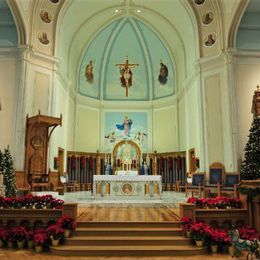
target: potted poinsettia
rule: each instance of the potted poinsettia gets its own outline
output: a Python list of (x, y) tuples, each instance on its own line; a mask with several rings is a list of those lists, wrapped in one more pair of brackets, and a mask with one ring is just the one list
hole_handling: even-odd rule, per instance
[(41, 252), (46, 245), (47, 245), (48, 237), (47, 233), (44, 231), (39, 231), (34, 234), (33, 241), (35, 245), (35, 250), (37, 253)]
[(53, 246), (57, 246), (59, 244), (59, 240), (64, 237), (64, 229), (59, 226), (60, 225), (54, 224), (56, 225), (52, 225), (47, 228), (47, 233), (51, 239), (52, 240), (52, 244)]
[(182, 229), (186, 234), (187, 237), (190, 237), (191, 231), (191, 225), (193, 222), (191, 218), (187, 217), (183, 217), (181, 220), (181, 223)]
[(70, 236), (70, 234), (74, 229), (75, 231), (76, 226), (76, 222), (73, 218), (66, 216), (64, 216), (57, 221), (57, 225), (58, 225), (62, 228), (64, 229), (64, 235), (66, 238)]
[(6, 239), (8, 232), (6, 227), (1, 227), (0, 230), (0, 248), (4, 246), (5, 242), (7, 242)]
[(24, 227), (16, 227), (12, 228), (11, 232), (11, 236), (13, 243), (17, 243), (18, 248), (23, 248), (25, 243), (27, 231), (26, 230)]
[(33, 248), (33, 241), (34, 235), (35, 233), (33, 229), (29, 229), (26, 234), (26, 239), (28, 248)]
[(191, 236), (194, 240), (197, 246), (202, 247), (204, 243), (206, 235), (205, 231), (205, 227), (208, 226), (203, 222), (196, 222), (191, 224)]

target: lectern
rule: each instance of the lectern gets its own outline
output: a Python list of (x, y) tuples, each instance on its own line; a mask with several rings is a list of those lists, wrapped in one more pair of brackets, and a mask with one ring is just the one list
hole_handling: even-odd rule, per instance
[(59, 118), (41, 115), (39, 111), (39, 114), (29, 118), (27, 114), (26, 125), (25, 148), (25, 171), (29, 182), (31, 186), (31, 190), (34, 191), (36, 187), (48, 190), (49, 188), (49, 178), (47, 170), (47, 166), (48, 146), (51, 135), (54, 130), (57, 126), (62, 125), (62, 114)]

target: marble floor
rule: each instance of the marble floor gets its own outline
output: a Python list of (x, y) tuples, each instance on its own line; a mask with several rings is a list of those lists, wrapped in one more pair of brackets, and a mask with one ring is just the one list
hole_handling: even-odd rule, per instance
[(34, 194), (40, 195), (47, 194), (51, 194), (55, 197), (59, 198), (67, 202), (75, 202), (79, 203), (79, 207), (89, 207), (93, 206), (106, 207), (132, 207), (130, 206), (139, 207), (157, 207), (166, 206), (172, 208), (178, 208), (180, 202), (185, 202), (186, 200), (185, 193), (170, 191), (164, 191), (162, 194), (161, 199), (154, 198), (142, 199), (113, 199), (108, 198), (110, 197), (102, 198), (94, 198), (90, 191), (82, 191), (78, 192), (68, 192), (63, 195), (60, 195), (56, 192), (34, 192)]

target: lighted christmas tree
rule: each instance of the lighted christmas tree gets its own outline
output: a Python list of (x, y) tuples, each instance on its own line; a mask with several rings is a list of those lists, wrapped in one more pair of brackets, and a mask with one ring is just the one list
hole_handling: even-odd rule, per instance
[(15, 174), (13, 160), (8, 146), (4, 151), (3, 156), (2, 164), (4, 176), (4, 183), (7, 197), (11, 197), (16, 195), (16, 194)]
[(250, 130), (248, 143), (246, 144), (245, 151), (245, 158), (242, 163), (241, 170), (241, 179), (248, 180), (255, 180), (259, 178), (260, 178), (260, 89), (258, 85), (257, 89), (254, 94), (253, 99), (252, 105), (253, 121)]

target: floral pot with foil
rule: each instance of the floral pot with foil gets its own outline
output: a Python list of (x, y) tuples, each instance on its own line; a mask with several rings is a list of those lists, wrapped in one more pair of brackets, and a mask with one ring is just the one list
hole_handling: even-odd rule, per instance
[(12, 241), (8, 241), (7, 244), (8, 248), (12, 248), (13, 246), (13, 242)]
[(1, 249), (4, 245), (4, 244), (1, 238), (0, 241), (0, 247)]
[(211, 247), (210, 248), (212, 253), (216, 253), (218, 249), (218, 245), (213, 244), (209, 246)]
[(68, 229), (64, 229), (64, 236), (65, 238), (69, 238), (70, 234), (70, 230)]
[(198, 247), (202, 247), (204, 245), (204, 241), (202, 240), (195, 240), (196, 246)]
[(29, 249), (33, 248), (34, 244), (35, 243), (31, 240), (28, 240), (27, 243), (28, 248), (31, 248)]
[(58, 246), (59, 244), (59, 239), (52, 239), (51, 242), (52, 242), (52, 246)]
[(41, 246), (37, 246), (36, 244), (35, 249), (36, 253), (39, 253), (43, 251), (43, 247)]
[(24, 247), (25, 241), (26, 240), (21, 240), (23, 241), (17, 241), (17, 246), (20, 250), (21, 249)]

